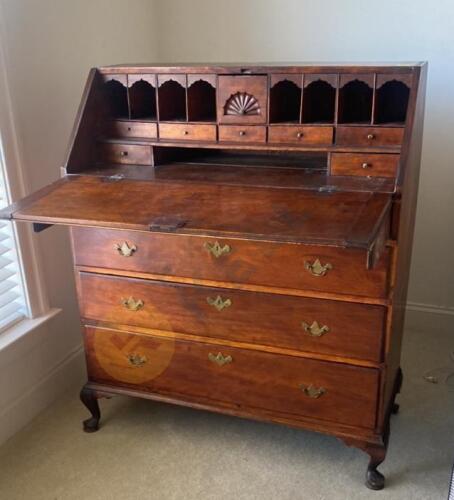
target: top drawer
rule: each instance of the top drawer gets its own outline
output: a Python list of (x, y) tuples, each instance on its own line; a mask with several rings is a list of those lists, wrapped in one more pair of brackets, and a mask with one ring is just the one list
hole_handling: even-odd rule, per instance
[(353, 146), (368, 146), (372, 147), (379, 146), (400, 146), (403, 140), (404, 128), (398, 127), (365, 127), (339, 126), (336, 131), (336, 145)]
[(223, 282), (258, 285), (292, 289), (309, 290), (374, 297), (387, 297), (387, 271), (389, 256), (387, 248), (372, 270), (366, 268), (366, 251), (358, 249), (349, 249), (337, 247), (236, 239), (218, 239), (210, 237), (86, 228), (72, 228), (72, 234), (76, 265), (196, 279)]

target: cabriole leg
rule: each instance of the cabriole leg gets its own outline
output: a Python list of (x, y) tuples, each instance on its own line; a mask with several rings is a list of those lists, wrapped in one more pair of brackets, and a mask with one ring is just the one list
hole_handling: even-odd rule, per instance
[(366, 474), (366, 486), (373, 490), (380, 490), (384, 488), (385, 482), (385, 478), (383, 474), (376, 469), (384, 461), (386, 454), (386, 446), (378, 447), (368, 447), (365, 451), (369, 454), (370, 458)]
[(98, 400), (98, 396), (96, 392), (84, 385), (80, 393), (80, 399), (82, 402), (90, 412), (92, 417), (83, 421), (83, 430), (88, 433), (95, 432), (99, 429), (100, 411)]

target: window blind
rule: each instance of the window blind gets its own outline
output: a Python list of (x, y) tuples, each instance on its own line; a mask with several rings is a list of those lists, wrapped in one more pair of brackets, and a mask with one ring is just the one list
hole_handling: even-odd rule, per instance
[[(17, 240), (14, 228), (11, 222), (0, 220), (0, 333), (17, 322), (26, 317), (27, 313), (27, 306), (24, 293), (23, 280), (20, 258), (17, 247)], [(9, 200), (4, 157), (2, 148), (0, 143), (0, 210), (9, 204)]]

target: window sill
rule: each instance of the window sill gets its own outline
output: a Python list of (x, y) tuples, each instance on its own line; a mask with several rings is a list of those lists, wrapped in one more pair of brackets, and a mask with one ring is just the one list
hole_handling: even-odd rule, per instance
[(41, 326), (53, 318), (62, 311), (57, 308), (52, 308), (45, 314), (32, 319), (25, 319), (15, 324), (0, 334), (0, 351), (10, 346), (32, 331)]

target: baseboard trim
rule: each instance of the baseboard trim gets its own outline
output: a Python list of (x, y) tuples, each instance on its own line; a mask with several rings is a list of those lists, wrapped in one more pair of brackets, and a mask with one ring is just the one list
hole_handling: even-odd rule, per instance
[(85, 363), (82, 345), (79, 345), (66, 356), (56, 364), (48, 371), (31, 387), (17, 398), (10, 402), (0, 413), (0, 445), (26, 425), (37, 415), (47, 407), (67, 389), (75, 384), (79, 381), (82, 382), (85, 376)]
[(423, 331), (432, 334), (442, 333), (446, 334), (454, 332), (454, 309), (440, 306), (409, 302), (407, 304), (405, 320), (405, 330), (410, 332), (413, 331)]
[(454, 308), (444, 307), (439, 306), (435, 305), (426, 304), (413, 302), (407, 302), (407, 311), (412, 311), (423, 312), (432, 314), (453, 315), (454, 317)]

